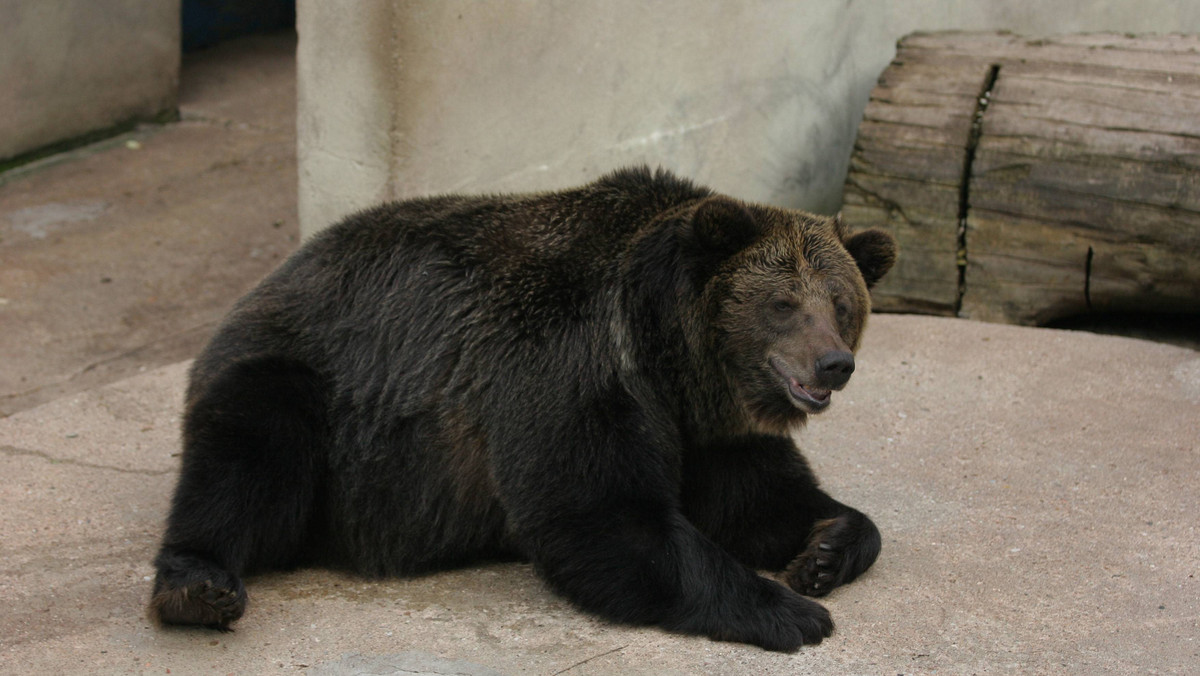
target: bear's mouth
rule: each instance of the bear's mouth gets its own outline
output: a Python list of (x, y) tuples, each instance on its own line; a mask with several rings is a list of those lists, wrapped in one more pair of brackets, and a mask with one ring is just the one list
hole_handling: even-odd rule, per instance
[(816, 413), (826, 408), (830, 404), (831, 390), (808, 386), (800, 382), (799, 378), (792, 374), (783, 361), (773, 356), (768, 359), (773, 369), (783, 378), (790, 396), (793, 402), (809, 412)]

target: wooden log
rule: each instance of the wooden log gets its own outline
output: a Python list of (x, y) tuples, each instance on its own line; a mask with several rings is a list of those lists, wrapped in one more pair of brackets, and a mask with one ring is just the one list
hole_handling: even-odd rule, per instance
[(958, 237), (962, 180), (977, 98), (985, 86), (991, 66), (985, 57), (958, 58), (922, 44), (925, 36), (915, 35), (903, 40), (890, 67), (883, 73), (868, 102), (853, 153), (844, 192), (843, 211), (846, 221), (858, 227), (878, 227), (891, 231), (900, 242), (902, 253), (894, 268), (872, 294), (876, 309), (952, 315), (958, 308)]
[[(904, 39), (869, 102), (847, 180), (845, 216), (851, 224), (889, 228), (901, 243), (900, 263), (873, 296), (879, 309), (953, 314), (992, 321), (1037, 324), (1072, 315), (1106, 311), (1200, 312), (1200, 46), (1200, 36), (1086, 35), (1032, 41), (1005, 34), (917, 34)], [(972, 80), (979, 87), (968, 101)]]

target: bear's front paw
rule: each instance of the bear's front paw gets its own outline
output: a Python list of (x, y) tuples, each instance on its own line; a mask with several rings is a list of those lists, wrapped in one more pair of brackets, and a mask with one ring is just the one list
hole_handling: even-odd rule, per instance
[(772, 651), (792, 652), (803, 646), (817, 645), (834, 631), (834, 623), (828, 610), (819, 604), (796, 594), (773, 581), (761, 579), (759, 593), (764, 603), (747, 616), (730, 615), (725, 617), (725, 630), (712, 633), (713, 638), (751, 643)]
[(792, 651), (803, 645), (815, 645), (831, 635), (834, 629), (834, 623), (828, 610), (821, 605), (801, 597), (789, 594), (781, 599), (778, 616), (782, 620), (778, 633), (765, 640), (762, 644), (767, 649), (782, 651)]
[(816, 645), (833, 632), (834, 624), (829, 611), (818, 603), (799, 595), (774, 581), (754, 575), (750, 586), (734, 590), (731, 596), (693, 599), (680, 609), (681, 613), (664, 621), (662, 626), (670, 630), (707, 635), (714, 640), (729, 641), (753, 644), (772, 651), (792, 652), (806, 645)]
[(868, 517), (857, 511), (852, 511), (827, 520), (818, 521), (814, 526), (806, 548), (786, 569), (785, 580), (792, 589), (807, 596), (824, 596), (837, 587), (851, 581), (867, 569), (875, 560), (881, 548), (881, 538), (878, 530)]

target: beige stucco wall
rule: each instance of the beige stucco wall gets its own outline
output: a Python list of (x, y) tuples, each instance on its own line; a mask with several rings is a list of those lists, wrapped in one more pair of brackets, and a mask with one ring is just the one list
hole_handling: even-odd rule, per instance
[(829, 212), (840, 205), (841, 187), (863, 106), (878, 75), (892, 58), (896, 39), (913, 30), (1004, 29), (1031, 35), (1081, 31), (1200, 32), (1200, 3), (1193, 0), (845, 0), (744, 1), (628, 0), (588, 3), (553, 0), (505, 2), (358, 0), (350, 12), (342, 3), (298, 0), (300, 215), (302, 231), (308, 235), (354, 209), (385, 199), (452, 191), (477, 192), (550, 189), (577, 184), (619, 166), (640, 162), (661, 165), (744, 199)]
[(180, 57), (180, 3), (168, 0), (4, 0), (0, 5), (0, 161), (40, 147), (128, 121), (151, 118), (175, 107)]

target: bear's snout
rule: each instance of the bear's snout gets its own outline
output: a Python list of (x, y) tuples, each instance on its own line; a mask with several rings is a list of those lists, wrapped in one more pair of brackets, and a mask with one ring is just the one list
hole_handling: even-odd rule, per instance
[(817, 358), (814, 367), (817, 384), (822, 387), (835, 390), (844, 386), (849, 379), (855, 368), (853, 353), (843, 350), (831, 350)]

